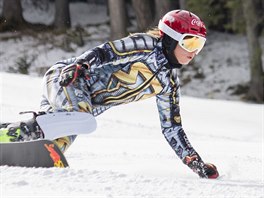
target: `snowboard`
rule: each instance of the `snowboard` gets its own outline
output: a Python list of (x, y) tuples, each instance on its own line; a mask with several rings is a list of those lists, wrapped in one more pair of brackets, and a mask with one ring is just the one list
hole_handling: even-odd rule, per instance
[(44, 134), (44, 139), (54, 140), (55, 139), (62, 137), (73, 135), (88, 134), (92, 132), (96, 129), (97, 125), (96, 121), (93, 115), (83, 112), (57, 112), (55, 113), (50, 113), (42, 115), (36, 117), (36, 120), (42, 130)]
[(69, 166), (65, 157), (58, 147), (57, 147), (55, 143), (49, 140), (42, 139), (44, 140), (37, 140), (25, 142), (0, 143), (0, 164), (1, 166), (5, 165), (9, 166), (30, 167), (37, 167), (35, 168), (43, 167), (47, 168), (54, 167), (64, 168)]
[(49, 113), (37, 116), (36, 120), (42, 130), (44, 134), (44, 139), (21, 142), (0, 142), (0, 165), (16, 166), (29, 167), (67, 167), (68, 165), (66, 159), (63, 154), (59, 149), (52, 141), (58, 138), (73, 135), (87, 134), (92, 132), (96, 129), (97, 125), (95, 118), (91, 114), (82, 112), (56, 112), (54, 113)]

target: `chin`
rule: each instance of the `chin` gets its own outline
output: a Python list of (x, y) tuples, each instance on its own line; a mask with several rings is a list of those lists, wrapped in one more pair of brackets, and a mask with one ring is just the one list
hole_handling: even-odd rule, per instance
[(183, 65), (188, 65), (190, 61), (184, 61), (182, 62), (179, 63)]

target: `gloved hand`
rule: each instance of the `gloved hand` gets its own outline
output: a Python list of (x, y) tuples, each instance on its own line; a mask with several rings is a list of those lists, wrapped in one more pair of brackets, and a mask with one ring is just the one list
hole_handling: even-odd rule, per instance
[(210, 163), (204, 163), (199, 156), (200, 155), (194, 155), (190, 156), (186, 156), (183, 160), (183, 163), (187, 165), (189, 167), (202, 178), (216, 179), (219, 175), (219, 174), (217, 170), (216, 166)]
[(90, 76), (89, 74), (89, 70), (88, 70), (90, 67), (88, 63), (76, 63), (69, 65), (63, 68), (60, 75), (60, 79), (59, 81), (60, 85), (66, 87), (70, 84), (74, 82), (80, 77), (82, 77), (88, 80), (89, 80)]
[(215, 165), (210, 163), (205, 163), (204, 170), (204, 172), (206, 176), (206, 178), (213, 179), (214, 179), (218, 178), (219, 174)]

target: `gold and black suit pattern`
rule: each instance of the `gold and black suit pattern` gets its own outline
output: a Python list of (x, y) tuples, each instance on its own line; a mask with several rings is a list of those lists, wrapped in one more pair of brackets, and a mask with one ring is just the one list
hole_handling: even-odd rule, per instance
[(112, 74), (104, 90), (97, 91), (92, 94), (92, 99), (95, 104), (113, 105), (118, 104), (126, 103), (139, 100), (148, 98), (157, 94), (161, 92), (162, 88), (161, 84), (158, 80), (149, 69), (146, 64), (140, 62), (136, 62), (131, 64), (128, 71), (120, 70)]
[[(165, 65), (169, 63), (163, 52), (161, 41), (146, 34), (136, 34), (122, 39), (111, 42), (107, 42), (99, 46), (87, 51), (78, 57), (58, 62), (46, 74), (44, 78), (44, 90), (43, 99), (41, 105), (42, 109), (56, 111), (60, 110), (75, 111), (83, 111), (88, 112), (96, 116), (102, 113), (106, 110), (114, 106), (141, 100), (155, 96), (157, 101), (157, 105), (161, 122), (162, 131), (166, 139), (178, 156), (182, 159), (186, 156), (195, 153), (195, 151), (189, 142), (182, 128), (179, 106), (179, 100), (180, 94), (179, 81), (175, 69), (169, 69)], [(59, 76), (61, 69), (69, 64), (81, 61), (88, 62), (90, 66), (89, 70), (90, 76), (90, 80), (79, 79), (79, 81), (65, 88), (60, 87), (58, 83)], [(74, 137), (69, 140), (74, 140)]]

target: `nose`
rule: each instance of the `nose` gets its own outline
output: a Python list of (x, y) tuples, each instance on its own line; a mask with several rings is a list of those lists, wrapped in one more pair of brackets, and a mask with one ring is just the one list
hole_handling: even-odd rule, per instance
[(194, 51), (189, 53), (190, 60), (191, 59), (192, 59), (196, 56), (197, 50)]

